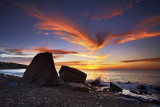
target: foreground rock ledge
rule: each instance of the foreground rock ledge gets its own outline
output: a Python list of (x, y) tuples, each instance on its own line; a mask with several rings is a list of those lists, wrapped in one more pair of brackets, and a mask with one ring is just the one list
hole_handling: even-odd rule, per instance
[(61, 68), (59, 72), (60, 76), (60, 79), (61, 77), (64, 81), (65, 82), (70, 82), (79, 83), (83, 83), (81, 84), (85, 83), (85, 82), (87, 75), (87, 74), (77, 69), (66, 66), (61, 66)]
[(32, 61), (29, 66), (24, 73), (23, 78), (22, 76), (22, 80), (24, 83), (35, 84), (36, 84), (40, 86), (46, 86), (55, 85), (59, 85), (59, 78), (55, 68), (52, 54), (48, 52), (44, 53), (40, 53), (36, 55)]

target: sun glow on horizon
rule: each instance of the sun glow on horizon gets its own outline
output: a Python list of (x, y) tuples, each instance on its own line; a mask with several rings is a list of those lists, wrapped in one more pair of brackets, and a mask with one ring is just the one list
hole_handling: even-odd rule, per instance
[(87, 69), (96, 69), (94, 67), (90, 67)]

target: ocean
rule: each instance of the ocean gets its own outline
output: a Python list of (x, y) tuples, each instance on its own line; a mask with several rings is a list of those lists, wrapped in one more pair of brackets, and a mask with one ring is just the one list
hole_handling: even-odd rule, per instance
[[(93, 80), (97, 79), (101, 81), (101, 84), (109, 86), (109, 82), (113, 82), (113, 83), (122, 88), (123, 88), (123, 94), (136, 97), (138, 98), (142, 98), (142, 100), (148, 101), (155, 100), (160, 101), (160, 70), (81, 70), (87, 73), (87, 81)], [(139, 95), (131, 93), (130, 90), (141, 90), (141, 88), (145, 89), (148, 92), (152, 93), (152, 95)]]
[[(131, 89), (135, 90), (141, 85), (145, 86), (148, 91), (152, 93), (156, 93), (160, 94), (160, 70), (80, 70), (87, 74), (87, 81), (96, 80), (94, 79), (99, 79), (103, 85), (108, 85), (110, 81), (111, 82), (112, 82), (124, 89)], [(9, 69), (5, 70), (0, 70), (0, 73), (8, 74), (9, 75), (13, 75), (17, 76), (22, 77), (25, 70), (26, 69)], [(57, 71), (59, 71), (58, 69)]]
[[(160, 83), (160, 70), (95, 70), (91, 69), (93, 70), (80, 70), (86, 73), (87, 75), (87, 80), (94, 80), (98, 78), (101, 78), (102, 81), (107, 82), (123, 82), (140, 83), (145, 83), (151, 85), (157, 84)], [(25, 72), (25, 69), (6, 69), (4, 70), (0, 70), (0, 73), (22, 77), (24, 72)], [(57, 71), (59, 71), (58, 69)]]

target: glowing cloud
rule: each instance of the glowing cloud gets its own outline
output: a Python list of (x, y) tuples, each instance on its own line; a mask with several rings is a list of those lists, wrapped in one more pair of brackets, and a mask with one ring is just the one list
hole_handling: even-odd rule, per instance
[(27, 49), (21, 48), (23, 49), (14, 49), (8, 48), (10, 49), (4, 49), (8, 52), (13, 53), (19, 55), (24, 55), (24, 52), (30, 51), (31, 52), (38, 52), (42, 53), (45, 52), (49, 52), (53, 54), (80, 54), (78, 52), (74, 51), (70, 51), (59, 49), (52, 49), (48, 47), (34, 47), (36, 48)]
[(31, 7), (21, 6), (22, 7), (26, 10), (29, 15), (38, 18), (40, 21), (36, 24), (34, 25), (37, 29), (53, 31), (55, 33), (53, 34), (60, 35), (56, 38), (64, 39), (72, 43), (78, 44), (90, 50), (94, 51), (99, 49), (103, 47), (103, 44), (105, 39), (101, 39), (101, 41), (100, 41), (96, 38), (93, 39), (87, 32), (82, 29), (77, 25), (74, 22), (74, 21), (69, 18), (68, 17), (57, 14), (52, 14), (49, 16), (48, 16), (36, 8), (35, 7)]
[(68, 54), (72, 55), (76, 55), (77, 56), (90, 58), (94, 59), (98, 59), (98, 61), (102, 61), (106, 58), (110, 56), (111, 55), (95, 55), (87, 53), (81, 53), (74, 51), (70, 51), (62, 49), (52, 49), (48, 47), (39, 47), (41, 46), (38, 47), (25, 49), (23, 48), (19, 49), (11, 48), (6, 48), (4, 53), (3, 51), (1, 52), (0, 50), (0, 56), (5, 57), (33, 57), (36, 53), (40, 53), (49, 52), (53, 54), (54, 58), (56, 58), (63, 57), (63, 56)]
[(51, 49), (47, 47), (35, 47), (37, 48), (28, 49), (24, 49), (21, 51), (29, 51), (34, 52), (34, 51), (42, 53), (45, 52), (51, 52), (53, 54), (78, 54), (78, 52), (74, 51), (70, 51), (59, 49)]
[(69, 51), (62, 49), (52, 49), (48, 47), (37, 47), (33, 48), (29, 48), (27, 49), (21, 48), (22, 49), (10, 48), (5, 48), (1, 51), (0, 52), (0, 57), (9, 58), (14, 58), (18, 57), (21, 58), (25, 58), (30, 57), (30, 58), (34, 57), (34, 55), (38, 53), (49, 52), (53, 54), (53, 58), (57, 58), (62, 57), (67, 54), (74, 54), (72, 55), (76, 54), (80, 54), (78, 52), (74, 51)]
[(134, 28), (134, 29), (127, 33), (123, 34), (115, 35), (121, 37), (119, 40), (115, 40), (114, 43), (118, 44), (119, 43), (124, 43), (126, 42), (140, 39), (152, 37), (160, 35), (160, 31), (149, 31), (150, 29), (156, 27), (154, 26), (160, 25), (160, 16), (154, 16), (152, 17), (147, 19), (142, 22)]
[(106, 67), (112, 65), (110, 64), (101, 63), (90, 60), (91, 61), (73, 61), (59, 62), (55, 62), (56, 67), (60, 67), (61, 65), (65, 65), (74, 67), (80, 69), (94, 69), (92, 68), (97, 69), (98, 69), (102, 67)]
[(94, 58), (98, 59), (100, 61), (104, 61), (104, 59), (105, 59), (110, 56), (112, 56), (110, 54), (106, 55), (91, 55), (83, 53), (78, 53), (80, 54), (75, 54), (75, 55), (83, 57)]
[(152, 37), (160, 35), (160, 32), (154, 32), (150, 33), (146, 32), (144, 32), (135, 34), (133, 33), (134, 34), (125, 35), (126, 37), (120, 40), (115, 41), (114, 43), (119, 44), (120, 43), (124, 43), (130, 41), (141, 39), (146, 38)]
[[(49, 16), (48, 16), (36, 8), (34, 7), (24, 7), (24, 8), (30, 16), (31, 16), (35, 17), (39, 19), (39, 22), (34, 25), (37, 29), (39, 29), (49, 31), (53, 31), (54, 33), (54, 34), (58, 35), (57, 38), (64, 39), (72, 43), (78, 44), (94, 52), (101, 48), (102, 48), (112, 42), (116, 44), (123, 43), (130, 41), (151, 37), (157, 36), (160, 35), (160, 31), (148, 31), (152, 28), (160, 24), (160, 16), (154, 16), (150, 18), (145, 20), (139, 24), (133, 29), (128, 32), (120, 34), (116, 34), (109, 32), (111, 33), (106, 33), (91, 35), (82, 29), (77, 25), (74, 22), (74, 21), (69, 18), (68, 17), (57, 14), (52, 14)], [(135, 4), (140, 2), (142, 0), (139, 0), (135, 2)], [(133, 3), (131, 3), (128, 8), (133, 6)]]

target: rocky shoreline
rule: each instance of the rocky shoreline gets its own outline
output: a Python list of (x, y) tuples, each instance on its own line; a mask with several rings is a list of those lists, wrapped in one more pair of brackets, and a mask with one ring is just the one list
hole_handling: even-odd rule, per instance
[[(9, 75), (0, 74), (0, 107), (24, 106), (27, 107), (146, 107), (150, 107), (153, 105), (150, 103), (142, 102), (135, 98), (128, 98), (122, 95), (123, 89), (110, 81), (110, 86), (106, 85), (101, 85), (101, 80), (97, 79), (93, 81), (87, 82), (86, 81), (87, 74), (75, 68), (70, 67), (68, 66), (64, 66), (62, 65), (58, 75), (57, 71), (56, 71), (52, 54), (48, 52), (44, 52), (46, 53), (40, 53), (35, 56), (30, 64), (27, 68), (22, 78), (20, 77), (13, 76)], [(142, 88), (144, 87), (139, 87), (144, 90), (141, 90), (141, 94), (149, 94)], [(156, 104), (158, 103), (159, 104), (158, 100), (156, 100)]]
[(75, 90), (73, 90), (70, 86), (66, 85), (53, 86), (49, 86), (43, 87), (32, 84), (25, 84), (21, 82), (21, 78), (19, 77), (12, 76), (1, 74), (0, 75), (0, 107), (8, 107), (19, 106), (24, 107), (22, 106), (29, 107), (37, 107), (35, 106), (42, 107), (116, 107), (151, 107), (151, 104), (132, 99), (128, 99), (122, 98), (119, 94), (112, 92), (107, 92), (109, 91), (103, 92), (83, 92)]

